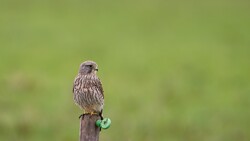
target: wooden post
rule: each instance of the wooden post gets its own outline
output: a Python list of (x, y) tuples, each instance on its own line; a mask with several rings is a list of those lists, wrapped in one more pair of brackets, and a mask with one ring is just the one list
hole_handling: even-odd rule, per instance
[(99, 115), (93, 115), (87, 114), (83, 116), (82, 116), (80, 120), (80, 141), (99, 141), (99, 136), (100, 128), (96, 126), (96, 121), (99, 119), (101, 119)]

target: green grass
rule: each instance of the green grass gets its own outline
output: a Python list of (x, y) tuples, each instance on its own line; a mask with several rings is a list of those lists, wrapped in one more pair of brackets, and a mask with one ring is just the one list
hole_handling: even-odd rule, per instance
[(250, 102), (250, 54), (250, 17), (249, 2), (244, 0), (236, 1), (231, 0), (207, 1), (126, 1), (122, 2), (114, 1), (82, 1), (78, 0), (68, 1), (12, 1), (2, 0), (0, 6), (0, 140), (9, 141), (74, 141), (78, 140), (79, 128), (79, 116), (82, 112), (72, 101), (72, 84), (80, 63), (86, 60), (94, 60), (100, 65), (98, 75), (102, 80), (105, 93), (105, 99), (104, 116), (112, 119), (111, 129), (101, 131), (100, 140), (127, 141), (231, 141), (239, 140), (244, 141), (250, 140), (250, 114), (249, 110)]

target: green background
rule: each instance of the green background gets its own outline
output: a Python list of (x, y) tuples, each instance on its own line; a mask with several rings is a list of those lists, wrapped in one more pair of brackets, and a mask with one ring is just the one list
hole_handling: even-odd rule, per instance
[(222, 0), (202, 1), (194, 0), (190, 1), (158, 0), (119, 1), (83, 0), (0, 0), (0, 7), (0, 141), (77, 141), (79, 134), (79, 121), (78, 116), (83, 112), (73, 103), (72, 88), (74, 78), (77, 74), (80, 63), (86, 60), (95, 60), (99, 66), (98, 76), (102, 81), (105, 93), (104, 117), (109, 117), (112, 121), (111, 127), (107, 130), (102, 130), (99, 141), (237, 141), (250, 141), (250, 14), (250, 2), (246, 0)]

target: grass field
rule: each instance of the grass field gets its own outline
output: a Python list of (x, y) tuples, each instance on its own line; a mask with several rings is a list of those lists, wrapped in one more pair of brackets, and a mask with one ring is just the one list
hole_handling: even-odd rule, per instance
[(0, 137), (0, 141), (77, 141), (79, 132), (79, 121), (78, 117), (82, 112), (74, 103), (72, 99), (72, 85), (80, 63), (86, 60), (95, 60), (99, 65), (98, 75), (102, 81), (105, 93), (104, 117), (109, 117), (112, 121), (111, 129), (101, 131), (100, 141), (239, 141), (250, 141), (250, 135), (250, 12), (250, 2), (245, 0), (191, 1), (152, 0), (144, 1), (105, 1), (63, 0), (59, 1), (49, 0), (20, 1), (14, 0), (0, 0)]

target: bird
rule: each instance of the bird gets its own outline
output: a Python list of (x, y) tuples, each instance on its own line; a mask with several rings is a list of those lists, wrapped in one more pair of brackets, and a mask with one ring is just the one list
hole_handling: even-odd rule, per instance
[(83, 117), (84, 119), (84, 115), (89, 114), (94, 115), (92, 114), (99, 115), (103, 120), (102, 111), (103, 113), (104, 99), (104, 93), (103, 89), (102, 84), (96, 73), (97, 73), (98, 69), (98, 64), (93, 61), (86, 61), (82, 63), (81, 62), (80, 67), (78, 73), (74, 80), (73, 89), (73, 99), (76, 105), (78, 105), (84, 112), (79, 118)]

